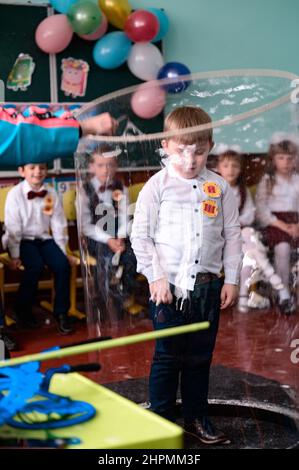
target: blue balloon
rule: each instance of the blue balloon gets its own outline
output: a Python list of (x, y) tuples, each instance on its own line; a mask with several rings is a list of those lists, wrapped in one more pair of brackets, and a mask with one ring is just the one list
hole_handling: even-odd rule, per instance
[(127, 59), (131, 50), (132, 44), (128, 37), (122, 32), (116, 31), (107, 34), (98, 40), (95, 45), (93, 51), (93, 58), (96, 64), (101, 67), (105, 69), (113, 69), (118, 67), (124, 63)]
[(146, 8), (146, 10), (154, 14), (158, 20), (159, 24), (159, 30), (157, 34), (152, 40), (151, 42), (154, 43), (159, 41), (167, 34), (169, 27), (169, 22), (168, 18), (166, 14), (163, 10), (157, 8), (151, 7), (150, 8)]
[(50, 0), (50, 3), (53, 8), (60, 13), (65, 14), (67, 13), (69, 9), (73, 4), (78, 2), (78, 0)]
[[(191, 73), (189, 68), (183, 64), (178, 62), (168, 62), (159, 70), (158, 74), (157, 79), (171, 78), (175, 78), (181, 75), (186, 75)], [(163, 85), (162, 85), (165, 90), (170, 93), (178, 93), (186, 90), (191, 83), (191, 81), (182, 80), (175, 82)]]

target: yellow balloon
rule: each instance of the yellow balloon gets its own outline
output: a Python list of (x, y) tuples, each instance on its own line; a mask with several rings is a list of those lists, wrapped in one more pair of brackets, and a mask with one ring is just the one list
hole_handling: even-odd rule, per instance
[(99, 7), (107, 17), (109, 23), (118, 28), (123, 29), (126, 20), (130, 13), (132, 9), (128, 1), (129, 0), (98, 0)]

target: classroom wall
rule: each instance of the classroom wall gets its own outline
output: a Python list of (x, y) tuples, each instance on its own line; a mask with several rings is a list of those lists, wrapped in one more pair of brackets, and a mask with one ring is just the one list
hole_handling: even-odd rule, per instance
[[(299, 12), (299, 0), (150, 0), (129, 0), (132, 7), (137, 9), (151, 6), (165, 9), (170, 19), (171, 28), (164, 42), (166, 61), (175, 60), (183, 62), (194, 72), (235, 68), (270, 68), (283, 70), (299, 74), (298, 48), (299, 30), (298, 26)], [(32, 0), (32, 3), (39, 3), (38, 0)]]
[[(194, 72), (247, 68), (258, 68), (280, 70), (299, 74), (299, 64), (297, 50), (299, 35), (298, 21), (299, 15), (299, 0), (238, 0), (129, 0), (134, 9), (152, 6), (165, 9), (170, 21), (170, 29), (163, 42), (165, 61), (179, 61), (184, 63)], [(263, 121), (257, 133), (251, 123), (242, 121), (239, 128), (231, 126), (221, 127), (222, 134), (214, 137), (220, 141), (240, 144), (244, 151), (253, 153), (266, 151), (269, 139), (275, 131), (297, 132), (299, 124), (298, 105), (295, 109), (279, 107), (268, 115), (264, 113), (262, 117)], [(282, 95), (273, 93), (273, 97), (269, 96), (265, 101), (270, 102)], [(243, 110), (230, 108), (230, 115), (237, 115)], [(289, 81), (283, 84), (284, 94), (289, 93)], [(216, 115), (218, 111), (212, 116), (214, 121), (223, 118), (223, 114)], [(273, 89), (279, 89), (279, 84), (273, 79)], [(271, 80), (265, 84), (267, 90), (271, 90)], [(210, 107), (205, 102), (201, 105), (210, 112)], [(244, 138), (239, 138), (245, 128)], [(41, 0), (30, 0), (35, 4)], [(18, 0), (22, 3), (26, 0)]]

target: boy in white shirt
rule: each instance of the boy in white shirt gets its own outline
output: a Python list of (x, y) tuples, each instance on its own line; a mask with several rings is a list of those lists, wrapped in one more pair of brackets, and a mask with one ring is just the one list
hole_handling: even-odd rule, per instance
[[(124, 304), (133, 302), (132, 295), (135, 286), (136, 268), (136, 260), (127, 235), (128, 227), (127, 211), (128, 207), (128, 189), (116, 176), (118, 165), (117, 159), (120, 149), (110, 147), (106, 145), (102, 145), (93, 150), (90, 156), (89, 171), (93, 176), (85, 181), (79, 198), (77, 202), (80, 216), (80, 230), (87, 240), (89, 254), (97, 259), (95, 278), (95, 292), (93, 296), (97, 309), (99, 308), (103, 317), (108, 316), (109, 306), (109, 300), (113, 300), (119, 318), (122, 317)], [(121, 273), (120, 279), (117, 279), (117, 272)]]
[(18, 167), (19, 173), (25, 180), (18, 184), (8, 193), (5, 206), (5, 233), (3, 237), (3, 245), (7, 247), (11, 256), (11, 268), (15, 270), (23, 265), (24, 269), (16, 300), (16, 313), (20, 321), (24, 326), (33, 328), (39, 326), (32, 313), (32, 309), (37, 289), (38, 282), (45, 265), (53, 272), (55, 285), (54, 315), (57, 321), (58, 329), (61, 334), (70, 334), (72, 330), (67, 314), (69, 307), (69, 288), (70, 266), (66, 251), (66, 247), (68, 239), (67, 232), (67, 225), (62, 206), (55, 190), (51, 188), (46, 189), (43, 183), (47, 175), (47, 163), (33, 163)]
[[(131, 239), (137, 262), (137, 271), (143, 273), (148, 279), (150, 291), (150, 312), (155, 330), (198, 321), (210, 321), (210, 328), (202, 332), (159, 340), (157, 342), (150, 375), (150, 394), (151, 410), (171, 420), (175, 419), (176, 394), (180, 376), (183, 418), (185, 422), (185, 431), (206, 444), (229, 443), (229, 439), (222, 433), (214, 429), (207, 416), (209, 373), (218, 327), (220, 309), (224, 309), (233, 305), (238, 297), (238, 286), (242, 257), (241, 236), (238, 210), (235, 198), (228, 184), (223, 178), (206, 168), (207, 157), (213, 145), (211, 118), (200, 108), (185, 106), (174, 110), (166, 117), (164, 129), (169, 137), (161, 142), (166, 156), (166, 167), (150, 178), (139, 194), (135, 211)], [(207, 129), (201, 130), (203, 124)]]

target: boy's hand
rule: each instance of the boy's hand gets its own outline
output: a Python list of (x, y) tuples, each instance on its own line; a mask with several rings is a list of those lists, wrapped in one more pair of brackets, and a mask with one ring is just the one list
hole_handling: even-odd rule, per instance
[(80, 121), (80, 125), (82, 132), (83, 136), (89, 134), (108, 135), (112, 135), (117, 130), (118, 122), (108, 113), (102, 113), (102, 114)]
[(168, 280), (165, 278), (161, 278), (149, 284), (150, 293), (151, 295), (150, 300), (157, 304), (155, 305), (157, 306), (162, 303), (168, 304), (172, 304), (173, 298), (170, 289)]
[(221, 310), (230, 307), (234, 305), (238, 297), (239, 291), (239, 286), (231, 284), (224, 284), (224, 285), (221, 291), (221, 307), (220, 305)]
[(114, 253), (119, 252), (123, 253), (121, 252), (125, 251), (125, 247), (124, 240), (122, 239), (111, 238), (109, 239), (108, 239), (107, 243), (109, 247)]
[(9, 267), (11, 270), (15, 270), (19, 269), (22, 265), (22, 263), (20, 258), (13, 258), (10, 260)]

